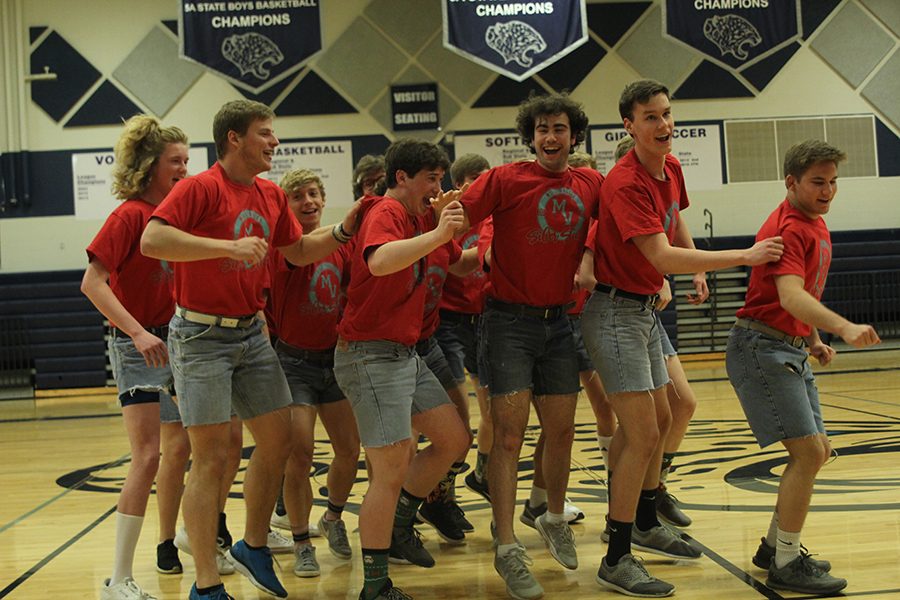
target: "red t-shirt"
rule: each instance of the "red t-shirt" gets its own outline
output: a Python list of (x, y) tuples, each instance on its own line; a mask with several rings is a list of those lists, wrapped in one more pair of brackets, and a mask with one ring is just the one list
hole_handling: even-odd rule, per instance
[(311, 350), (325, 350), (333, 347), (337, 340), (337, 324), (339, 320), (343, 295), (341, 288), (349, 258), (347, 246), (343, 245), (326, 258), (313, 264), (302, 267), (292, 266), (276, 249), (269, 263), (270, 267), (271, 287), (266, 313), (271, 322), (271, 328), (280, 339), (293, 346)]
[(471, 222), (476, 223), (493, 214), (494, 233), (487, 295), (505, 302), (539, 306), (562, 305), (571, 300), (573, 278), (582, 256), (589, 218), (595, 214), (603, 177), (590, 168), (571, 168), (561, 173), (548, 172), (535, 161), (514, 163), (497, 167), (480, 176), (465, 193), (462, 203)]
[(673, 242), (680, 212), (689, 206), (682, 170), (677, 158), (670, 154), (665, 157), (664, 172), (667, 180), (660, 181), (652, 177), (638, 160), (632, 149), (608, 173), (602, 188), (597, 231), (593, 244), (595, 251), (595, 275), (598, 282), (629, 292), (649, 295), (656, 294), (662, 286), (663, 277), (644, 256), (631, 238), (648, 234), (665, 233), (670, 244)]
[(428, 258), (428, 263), (425, 280), (426, 292), (422, 329), (419, 339), (423, 340), (432, 336), (440, 324), (439, 309), (442, 295), (448, 275), (448, 266), (460, 260), (462, 249), (453, 239), (429, 253)]
[(123, 202), (113, 211), (86, 250), (89, 260), (97, 260), (110, 273), (109, 284), (114, 294), (130, 314), (144, 327), (157, 327), (168, 323), (174, 311), (172, 268), (164, 261), (145, 257), (140, 251), (140, 240), (149, 218), (156, 207), (140, 199), (131, 199)]
[[(208, 170), (198, 175), (179, 181), (152, 215), (187, 233), (203, 237), (233, 240), (254, 235), (267, 240), (270, 250), (295, 243), (303, 235), (300, 226), (288, 207), (286, 196), (278, 185), (257, 177), (252, 185), (244, 185), (231, 181), (218, 162)], [(268, 272), (265, 261), (252, 266), (229, 258), (173, 263), (175, 278), (175, 299), (179, 306), (204, 313), (228, 316), (240, 316), (254, 314), (265, 306), (264, 290), (268, 285)]]
[[(461, 278), (449, 273), (444, 284), (443, 294), (440, 303), (439, 309), (468, 314), (479, 314), (483, 311), (484, 299), (484, 290), (486, 283), (486, 275), (483, 269), (480, 267), (468, 275)], [(478, 246), (482, 229), (491, 221), (490, 217), (484, 221), (473, 226), (460, 240), (461, 250), (466, 250)]]
[(755, 237), (758, 241), (774, 236), (783, 236), (784, 251), (779, 261), (753, 267), (744, 306), (737, 313), (738, 317), (755, 319), (790, 335), (807, 337), (811, 332), (811, 327), (794, 317), (781, 307), (775, 281), (777, 275), (797, 275), (803, 278), (805, 290), (818, 300), (821, 299), (832, 257), (832, 248), (829, 232), (823, 218), (810, 219), (793, 207), (786, 198), (769, 216)]
[(424, 258), (401, 270), (386, 276), (373, 276), (365, 258), (379, 246), (392, 241), (412, 238), (426, 230), (424, 219), (410, 215), (402, 204), (396, 199), (386, 197), (377, 199), (363, 214), (362, 223), (351, 244), (350, 281), (347, 291), (347, 304), (337, 331), (342, 338), (353, 341), (374, 340), (389, 340), (408, 346), (415, 345), (421, 332), (425, 304), (426, 288), (424, 284), (428, 261)]

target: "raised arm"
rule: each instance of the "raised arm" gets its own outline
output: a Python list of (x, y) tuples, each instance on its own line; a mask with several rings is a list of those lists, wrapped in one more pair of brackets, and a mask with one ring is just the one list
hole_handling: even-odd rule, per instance
[(393, 241), (384, 244), (375, 249), (368, 258), (367, 262), (370, 272), (376, 276), (388, 275), (404, 269), (451, 239), (463, 220), (463, 210), (459, 202), (452, 202), (441, 211), (439, 224), (435, 229), (413, 238)]

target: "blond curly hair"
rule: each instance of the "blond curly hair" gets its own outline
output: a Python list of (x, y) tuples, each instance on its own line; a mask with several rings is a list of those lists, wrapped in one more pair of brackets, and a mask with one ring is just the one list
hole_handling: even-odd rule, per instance
[(286, 194), (290, 194), (300, 188), (310, 184), (317, 184), (323, 200), (325, 197), (325, 187), (320, 177), (313, 171), (306, 169), (296, 169), (284, 175), (279, 184)]
[(112, 192), (119, 199), (139, 198), (143, 195), (150, 183), (152, 169), (168, 144), (177, 143), (188, 145), (188, 138), (182, 130), (173, 126), (163, 127), (157, 119), (151, 116), (140, 114), (128, 119), (124, 125), (124, 130), (115, 146), (115, 164), (112, 175)]

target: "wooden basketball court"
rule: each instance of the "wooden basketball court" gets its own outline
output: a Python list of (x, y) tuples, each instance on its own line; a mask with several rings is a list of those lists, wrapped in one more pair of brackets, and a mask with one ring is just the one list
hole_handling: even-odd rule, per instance
[[(98, 598), (101, 581), (110, 574), (113, 549), (116, 494), (127, 470), (128, 446), (112, 388), (45, 395), (35, 401), (0, 402), (0, 598)], [(872, 600), (900, 597), (900, 350), (841, 353), (829, 369), (816, 369), (823, 410), (838, 457), (822, 470), (803, 537), (804, 545), (832, 561), (836, 575), (850, 580), (844, 595)], [(777, 449), (760, 451), (752, 439), (720, 361), (685, 363), (700, 403), (668, 485), (695, 522), (687, 532), (705, 551), (705, 557), (693, 563), (671, 563), (644, 556), (651, 573), (677, 585), (676, 597), (693, 600), (804, 597), (777, 593), (764, 586), (765, 575), (749, 561), (768, 524), (785, 453)], [(569, 496), (587, 515), (583, 523), (574, 526), (580, 561), (579, 569), (567, 572), (550, 557), (536, 532), (516, 521), (517, 533), (534, 561), (533, 572), (546, 590), (545, 598), (619, 598), (593, 581), (606, 546), (600, 540), (605, 511), (605, 475), (597, 448), (591, 411), (586, 398), (579, 403)], [(416, 598), (506, 598), (505, 588), (493, 568), (487, 504), (460, 483), (460, 502), (477, 529), (463, 546), (444, 545), (428, 525), (420, 528), (438, 564), (432, 569), (392, 565), (390, 574), (397, 585)], [(350, 536), (357, 556), (351, 563), (340, 563), (329, 554), (325, 540), (315, 539), (322, 575), (311, 580), (294, 577), (292, 555), (280, 555), (281, 577), (292, 598), (356, 599), (362, 582), (358, 537)], [(145, 590), (160, 598), (185, 598), (194, 579), (191, 558), (183, 555), (185, 574), (161, 575), (155, 571), (156, 507), (152, 496), (135, 562), (135, 578)], [(243, 516), (241, 472), (228, 505), (229, 523), (236, 540), (242, 534)], [(531, 457), (537, 429), (530, 430), (520, 465), (520, 500), (527, 498), (532, 472)], [(230, 593), (237, 598), (266, 598), (239, 574), (223, 578)], [(349, 529), (355, 530), (358, 505), (365, 490), (364, 468), (345, 512)], [(322, 513), (324, 472), (317, 473), (314, 484), (318, 505), (313, 511), (314, 520)], [(328, 464), (330, 451), (320, 427), (317, 451), (323, 469)], [(245, 457), (253, 440), (247, 435)]]

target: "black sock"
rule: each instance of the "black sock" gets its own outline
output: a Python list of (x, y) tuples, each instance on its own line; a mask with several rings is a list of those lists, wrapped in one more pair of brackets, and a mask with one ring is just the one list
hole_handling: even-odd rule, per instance
[(675, 453), (664, 453), (662, 459), (660, 480), (661, 484), (665, 484), (668, 475), (670, 471), (673, 460), (675, 456)]
[(372, 549), (362, 548), (364, 576), (364, 587), (361, 596), (364, 600), (371, 600), (377, 597), (388, 581), (388, 565), (389, 549)]
[(397, 505), (395, 514), (394, 527), (404, 528), (413, 526), (412, 525), (418, 509), (424, 500), (424, 498), (419, 498), (412, 495), (403, 488), (401, 488), (400, 494)]
[(310, 539), (310, 534), (308, 529), (301, 533), (293, 533), (292, 536), (294, 543), (300, 543), (304, 544), (309, 543)]
[(223, 547), (227, 548), (232, 546), (233, 540), (231, 535), (227, 527), (227, 518), (225, 512), (219, 513), (218, 530), (217, 537), (221, 538)]
[(344, 505), (339, 506), (334, 504), (329, 500), (327, 503), (327, 510), (339, 516), (337, 517), (339, 520), (344, 509)]
[(656, 512), (656, 500), (657, 488), (646, 490), (641, 490), (636, 513), (635, 526), (641, 531), (645, 532), (655, 527), (660, 525)]
[(631, 552), (631, 535), (633, 523), (619, 522), (609, 518), (610, 537), (606, 557), (606, 564), (611, 567), (617, 565), (622, 556)]
[(205, 588), (197, 588), (198, 595), (208, 595), (219, 590), (224, 590), (224, 585), (225, 584), (221, 583), (214, 586), (209, 587)]

